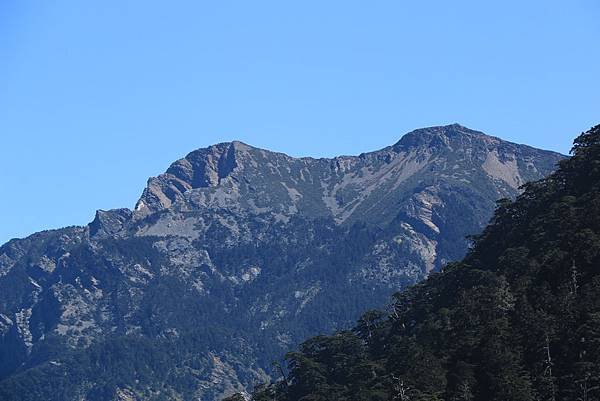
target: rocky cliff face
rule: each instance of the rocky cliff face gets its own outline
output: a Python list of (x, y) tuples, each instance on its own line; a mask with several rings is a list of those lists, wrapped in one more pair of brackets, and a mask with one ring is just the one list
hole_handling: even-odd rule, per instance
[(134, 399), (213, 400), (233, 391), (247, 389), (272, 373), (271, 363), (305, 337), (349, 326), (364, 309), (383, 306), (390, 294), (423, 278), (449, 260), (460, 259), (467, 249), (466, 235), (477, 233), (488, 220), (499, 197), (515, 197), (521, 184), (548, 175), (563, 156), (491, 137), (458, 125), (413, 130), (394, 145), (375, 152), (329, 159), (295, 158), (235, 142), (219, 144), (193, 152), (171, 165), (164, 174), (150, 179), (134, 210), (99, 211), (90, 225), (38, 233), (22, 240), (13, 240), (0, 248), (0, 389), (15, 393), (14, 399), (75, 400)]

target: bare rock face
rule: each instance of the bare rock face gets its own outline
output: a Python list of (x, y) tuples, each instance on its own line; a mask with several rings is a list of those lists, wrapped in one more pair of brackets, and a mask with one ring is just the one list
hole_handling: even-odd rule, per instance
[(132, 212), (128, 209), (117, 209), (108, 211), (98, 210), (96, 213), (95, 219), (88, 225), (90, 237), (108, 237), (116, 235), (123, 230), (123, 226), (132, 218)]
[(150, 179), (134, 210), (122, 209), (99, 212), (88, 226), (43, 232), (0, 246), (0, 398), (59, 400), (215, 400), (234, 391), (244, 391), (274, 374), (271, 363), (307, 336), (347, 327), (365, 310), (383, 306), (392, 293), (420, 280), (449, 261), (461, 258), (468, 248), (465, 236), (477, 233), (489, 219), (497, 199), (516, 196), (521, 185), (549, 174), (563, 155), (503, 141), (455, 124), (412, 131), (392, 146), (373, 152), (330, 159), (295, 158), (232, 141), (197, 150), (172, 164), (164, 174)]

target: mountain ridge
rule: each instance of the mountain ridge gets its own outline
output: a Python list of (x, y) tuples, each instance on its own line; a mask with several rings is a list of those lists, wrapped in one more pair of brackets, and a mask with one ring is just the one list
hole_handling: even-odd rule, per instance
[[(494, 143), (502, 143), (511, 146), (521, 147), (537, 151), (541, 150), (529, 145), (508, 141), (496, 136), (489, 135), (481, 131), (474, 130), (458, 123), (451, 124), (426, 127), (413, 130), (405, 134), (395, 143), (373, 151), (362, 152), (356, 155), (340, 155), (332, 157), (292, 156), (280, 151), (272, 151), (265, 148), (257, 147), (236, 139), (230, 141), (222, 142), (196, 149), (190, 152), (183, 157), (174, 162), (162, 173), (157, 176), (148, 178), (148, 182), (170, 172), (174, 165), (186, 159), (191, 155), (208, 151), (216, 147), (228, 147), (232, 145), (236, 145), (285, 157), (290, 159), (299, 160), (321, 161), (332, 162), (340, 160), (365, 157), (378, 154), (393, 148), (403, 146), (408, 141), (414, 145), (420, 141), (411, 139), (422, 134), (427, 134), (438, 133), (445, 134), (444, 130), (450, 128), (454, 128), (475, 138), (483, 138)], [(98, 209), (95, 214), (94, 218), (90, 224), (97, 218), (98, 213), (104, 214), (113, 212), (122, 213), (128, 210), (135, 212), (143, 198), (145, 194), (142, 194), (135, 204), (133, 208), (123, 207), (112, 209)], [(72, 227), (84, 227), (87, 225), (71, 225), (54, 229), (43, 230), (23, 237), (17, 237), (7, 240), (3, 245), (14, 240), (21, 240), (43, 232), (59, 230)], [(543, 151), (555, 155), (557, 159), (568, 157), (559, 152), (548, 150)], [(142, 192), (146, 192), (147, 188)]]
[[(297, 350), (287, 354), (288, 375), (283, 370), (275, 383), (259, 387), (252, 397), (253, 401), (281, 400), (286, 401), (310, 400), (325, 401), (367, 400), (371, 401), (408, 400), (431, 401), (436, 400), (511, 401), (558, 400), (570, 401), (595, 400), (600, 396), (600, 241), (600, 220), (597, 212), (600, 205), (600, 124), (575, 138), (572, 158), (561, 161), (558, 170), (546, 178), (527, 184), (515, 201), (501, 200), (490, 222), (480, 235), (473, 238), (473, 245), (464, 259), (445, 266), (443, 270), (405, 291), (396, 294), (388, 310), (373, 310), (364, 314), (352, 329), (308, 339)], [(242, 401), (240, 395), (229, 397), (225, 401)]]
[[(172, 203), (182, 199), (184, 192), (219, 186), (221, 182), (231, 176), (240, 180), (247, 177), (236, 177), (236, 168), (245, 170), (244, 162), (256, 165), (266, 154), (278, 162), (300, 165), (300, 174), (290, 177), (292, 181), (304, 180), (303, 171), (309, 173), (316, 164), (321, 168), (330, 168), (335, 172), (346, 172), (371, 162), (375, 159), (387, 163), (394, 161), (403, 162), (402, 171), (413, 173), (410, 168), (420, 169), (424, 165), (417, 160), (397, 160), (406, 153), (410, 159), (410, 152), (416, 148), (434, 149), (443, 145), (453, 151), (452, 146), (458, 147), (472, 144), (474, 139), (491, 150), (496, 150), (496, 155), (491, 157), (488, 172), (494, 175), (494, 168), (500, 167), (507, 170), (504, 160), (499, 160), (498, 151), (509, 152), (521, 149), (534, 153), (536, 149), (501, 140), (456, 124), (446, 126), (430, 127), (412, 131), (402, 137), (396, 144), (374, 151), (361, 154), (357, 156), (339, 156), (332, 158), (313, 158), (307, 157), (295, 158), (282, 153), (268, 151), (250, 146), (238, 141), (222, 143), (193, 151), (183, 158), (173, 163), (163, 174), (149, 179), (147, 187), (134, 208), (138, 215), (143, 215), (170, 207)], [(515, 190), (530, 177), (522, 179), (516, 166), (512, 166), (513, 171), (503, 171), (495, 176), (506, 181)], [(333, 198), (326, 207), (335, 215), (336, 211), (330, 210), (338, 206)], [(420, 154), (421, 161), (431, 155)], [(335, 177), (320, 177), (326, 179), (335, 181)], [(342, 221), (349, 216), (336, 216)], [(289, 187), (293, 184), (286, 181), (285, 186)], [(397, 168), (394, 173), (399, 173)]]
[[(43, 232), (0, 246), (0, 390), (16, 385), (15, 400), (114, 400), (124, 392), (142, 400), (179, 399), (212, 400), (234, 391), (247, 390), (273, 373), (271, 363), (308, 336), (350, 326), (364, 309), (381, 306), (392, 293), (422, 279), (449, 261), (462, 257), (468, 248), (464, 236), (477, 233), (490, 218), (497, 198), (517, 196), (519, 183), (539, 178), (552, 171), (563, 155), (498, 140), (457, 125), (429, 128), (378, 151), (329, 159), (296, 158), (235, 142), (199, 149), (172, 164), (161, 176), (150, 178), (135, 209), (99, 210), (90, 225)], [(62, 375), (60, 391), (54, 392), (55, 383), (43, 379)], [(140, 365), (157, 366), (160, 372), (141, 369)], [(137, 348), (146, 350), (136, 357)]]

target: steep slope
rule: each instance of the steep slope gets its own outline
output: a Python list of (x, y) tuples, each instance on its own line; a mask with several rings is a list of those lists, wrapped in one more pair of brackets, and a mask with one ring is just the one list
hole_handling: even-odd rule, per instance
[[(514, 195), (519, 186), (553, 169), (558, 156), (524, 146), (512, 144), (457, 125), (416, 130), (406, 135), (396, 144), (382, 150), (353, 157), (339, 157), (332, 159), (292, 158), (286, 155), (253, 148), (240, 142), (224, 143), (190, 153), (187, 157), (176, 162), (163, 175), (151, 179), (136, 207), (137, 214), (142, 216), (173, 207), (183, 211), (211, 208), (243, 209), (257, 214), (272, 213), (282, 220), (296, 214), (310, 217), (332, 217), (338, 224), (370, 219), (377, 224), (387, 223), (397, 215), (397, 203), (405, 198), (407, 189), (417, 186), (413, 179), (437, 181), (457, 185), (474, 181), (494, 181), (491, 189), (501, 195)], [(485, 183), (476, 183), (483, 188)]]
[(15, 400), (197, 399), (210, 400), (265, 380), (272, 373), (271, 362), (306, 337), (347, 327), (367, 308), (382, 306), (393, 292), (422, 279), (448, 261), (461, 258), (468, 248), (464, 236), (478, 232), (491, 216), (496, 198), (516, 196), (520, 184), (547, 175), (563, 156), (500, 140), (458, 125), (414, 130), (394, 145), (373, 153), (329, 159), (295, 158), (233, 142), (198, 150), (171, 165), (165, 174), (152, 178), (133, 211), (126, 209), (99, 211), (90, 225), (40, 233), (22, 240), (13, 240), (0, 248), (0, 390)]
[(461, 262), (449, 265), (420, 284), (396, 296), (388, 313), (372, 311), (364, 315), (353, 330), (310, 339), (301, 345), (299, 351), (288, 355), (290, 376), (255, 393), (254, 400), (436, 400), (523, 400), (600, 400), (600, 124), (576, 139), (573, 158), (561, 162), (559, 170), (547, 178), (530, 184), (515, 202), (500, 201), (491, 223), (475, 241), (473, 248)]

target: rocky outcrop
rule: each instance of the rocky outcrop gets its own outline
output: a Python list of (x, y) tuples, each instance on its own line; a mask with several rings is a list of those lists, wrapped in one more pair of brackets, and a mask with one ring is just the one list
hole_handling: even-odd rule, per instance
[[(492, 214), (496, 199), (516, 196), (520, 185), (550, 173), (563, 155), (510, 143), (458, 125), (413, 130), (393, 145), (375, 152), (329, 159), (295, 158), (232, 141), (194, 151), (171, 165), (165, 173), (150, 179), (134, 210), (123, 209), (100, 211), (89, 225), (39, 233), (22, 240), (14, 240), (0, 247), (0, 391), (15, 388), (15, 401), (33, 392), (54, 399), (43, 378), (64, 376), (62, 400), (149, 399), (213, 400), (230, 392), (248, 389), (274, 372), (270, 363), (307, 336), (349, 326), (365, 309), (383, 306), (390, 294), (424, 278), (445, 263), (462, 257), (467, 249), (466, 235), (478, 233)], [(24, 391), (30, 381), (38, 383), (36, 388)]]
[(98, 210), (93, 221), (88, 226), (90, 236), (98, 238), (99, 237), (108, 237), (116, 235), (123, 230), (123, 226), (132, 218), (132, 212), (128, 209), (116, 209), (108, 211)]

